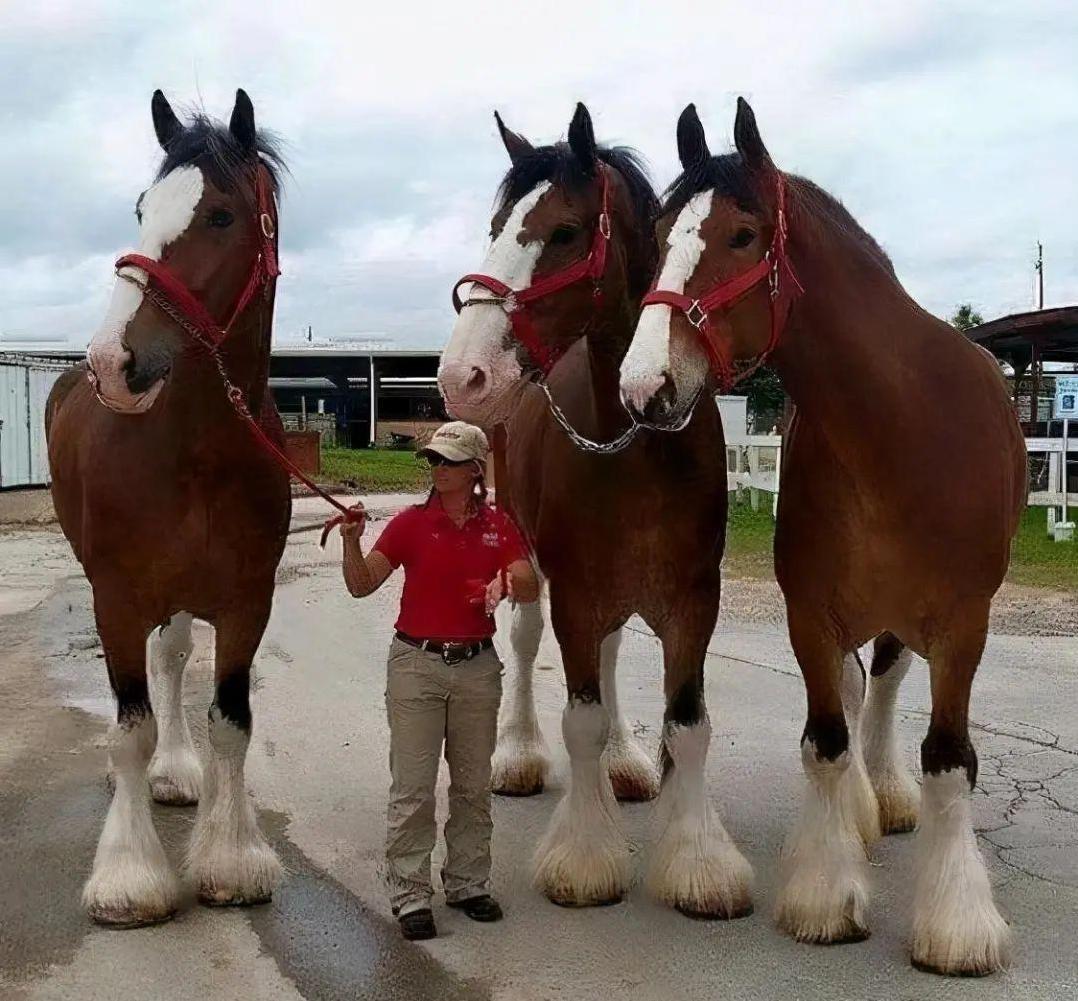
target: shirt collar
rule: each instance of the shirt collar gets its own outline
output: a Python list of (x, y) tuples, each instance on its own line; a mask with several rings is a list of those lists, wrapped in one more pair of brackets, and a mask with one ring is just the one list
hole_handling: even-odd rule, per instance
[(461, 531), (470, 526), (480, 515), (480, 508), (478, 503), (473, 502), (470, 512), (462, 524), (458, 526), (448, 514), (443, 506), (440, 494), (435, 492), (433, 499), (433, 507), (436, 519), (445, 521), (454, 529)]

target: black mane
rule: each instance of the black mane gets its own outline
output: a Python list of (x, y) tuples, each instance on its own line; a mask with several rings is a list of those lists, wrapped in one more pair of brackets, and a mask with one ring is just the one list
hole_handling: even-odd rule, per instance
[[(630, 280), (633, 295), (641, 294), (651, 279), (658, 259), (658, 250), (653, 230), (660, 208), (660, 203), (638, 152), (625, 146), (598, 146), (596, 152), (598, 159), (618, 173), (626, 186), (633, 216), (632, 234), (639, 243), (639, 251)], [(498, 189), (497, 202), (499, 210), (518, 200), (542, 181), (547, 181), (575, 192), (583, 191), (594, 182), (594, 176), (587, 173), (566, 142), (536, 148), (518, 159), (510, 168)]]
[[(190, 116), (183, 130), (173, 139), (158, 169), (156, 180), (160, 180), (178, 167), (193, 165), (205, 171), (215, 186), (227, 191), (243, 191), (249, 184), (250, 153), (243, 148), (225, 125), (196, 110)], [(274, 133), (259, 129), (255, 142), (256, 152), (269, 172), (275, 192), (279, 190), (280, 176), (288, 170), (281, 151), (281, 141)]]
[[(695, 194), (712, 189), (720, 196), (734, 199), (739, 208), (747, 212), (760, 212), (762, 207), (754, 189), (751, 176), (739, 153), (734, 152), (708, 158), (683, 172), (664, 193), (663, 214), (680, 212)], [(828, 224), (860, 244), (879, 260), (893, 277), (894, 269), (889, 257), (875, 239), (862, 227), (839, 201), (813, 182), (799, 176), (786, 174), (791, 209), (799, 208), (819, 226)]]

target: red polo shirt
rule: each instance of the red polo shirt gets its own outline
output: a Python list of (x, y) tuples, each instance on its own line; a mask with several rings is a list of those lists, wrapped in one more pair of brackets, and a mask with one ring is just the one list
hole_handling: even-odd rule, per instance
[(515, 523), (499, 509), (483, 507), (459, 528), (445, 512), (437, 495), (425, 505), (413, 506), (394, 516), (372, 548), (382, 554), (393, 568), (404, 565), (405, 577), (401, 606), (395, 629), (418, 639), (475, 640), (491, 637), (495, 631), (494, 618), (487, 615), (483, 606), (468, 603), (478, 580), (486, 584), (495, 578), (503, 566), (528, 557), (528, 549)]

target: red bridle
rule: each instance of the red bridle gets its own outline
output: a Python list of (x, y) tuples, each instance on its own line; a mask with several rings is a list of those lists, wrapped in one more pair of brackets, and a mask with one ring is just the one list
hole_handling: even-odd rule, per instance
[[(216, 349), (227, 336), (233, 325), (260, 288), (268, 295), (272, 280), (279, 275), (276, 244), (276, 209), (266, 168), (260, 164), (255, 168), (256, 224), (259, 245), (257, 256), (249, 277), (227, 321), (222, 326), (214, 319), (204, 305), (163, 262), (135, 253), (123, 255), (116, 261), (115, 268), (119, 276), (138, 285), (146, 297), (170, 316), (204, 347)], [(146, 272), (145, 283), (121, 269), (130, 267)]]
[[(785, 205), (785, 180), (779, 172), (776, 176), (776, 221), (774, 234), (770, 247), (761, 260), (744, 272), (719, 282), (697, 298), (673, 291), (654, 288), (643, 297), (642, 308), (661, 303), (680, 310), (697, 332), (722, 391), (726, 391), (764, 364), (777, 345), (793, 299), (803, 291), (789, 260), (787, 248), (788, 234)], [(710, 315), (720, 309), (729, 309), (765, 280), (768, 284), (771, 327), (769, 340), (763, 352), (744, 370), (736, 371), (729, 343), (711, 326)], [(784, 271), (790, 282), (781, 281)]]
[[(597, 164), (600, 183), (601, 208), (592, 242), (587, 256), (562, 269), (541, 277), (524, 289), (513, 289), (496, 277), (476, 273), (463, 276), (453, 287), (452, 301), (458, 315), (464, 307), (488, 304), (500, 305), (509, 317), (514, 337), (524, 348), (535, 366), (546, 375), (569, 346), (552, 347), (544, 343), (535, 330), (527, 309), (534, 303), (579, 281), (590, 279), (595, 283), (594, 294), (597, 299), (600, 293), (599, 283), (604, 273), (611, 232), (609, 209), (609, 182), (607, 170), (602, 164)], [(493, 293), (492, 297), (460, 299), (458, 292), (461, 286), (469, 283), (480, 286)]]

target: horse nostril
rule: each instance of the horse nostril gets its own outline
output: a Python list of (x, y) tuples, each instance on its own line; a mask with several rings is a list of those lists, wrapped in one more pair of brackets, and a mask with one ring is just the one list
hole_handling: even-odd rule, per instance
[(145, 392), (168, 374), (170, 367), (169, 357), (165, 354), (148, 348), (140, 358), (136, 356), (133, 351), (127, 348), (125, 357), (120, 367), (129, 391), (137, 395)]
[(663, 383), (655, 391), (644, 407), (642, 415), (646, 422), (654, 424), (662, 424), (667, 420), (676, 407), (677, 399), (677, 389), (669, 372), (663, 372)]
[(473, 367), (470, 375), (466, 384), (466, 388), (469, 393), (475, 394), (482, 391), (486, 383), (487, 378), (485, 373), (480, 367)]

